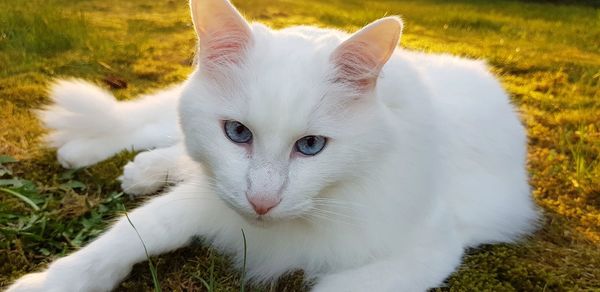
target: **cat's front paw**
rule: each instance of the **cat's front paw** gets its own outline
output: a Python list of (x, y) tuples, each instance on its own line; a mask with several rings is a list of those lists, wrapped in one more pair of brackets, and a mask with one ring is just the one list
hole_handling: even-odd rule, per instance
[(70, 256), (56, 260), (45, 271), (41, 272), (24, 275), (8, 288), (7, 292), (67, 292), (90, 291), (110, 291), (129, 271), (129, 266), (120, 266), (105, 262), (98, 258), (89, 258), (89, 255), (79, 255), (75, 254)]
[(52, 290), (48, 289), (45, 284), (46, 284), (47, 274), (46, 272), (42, 272), (38, 273), (34, 273), (28, 274), (24, 276), (17, 280), (14, 284), (10, 286), (6, 292), (21, 292), (50, 291), (60, 291), (58, 290)]
[(75, 272), (70, 275), (66, 274), (62, 275), (58, 275), (55, 273), (51, 275), (50, 271), (43, 271), (45, 272), (31, 273), (26, 275), (17, 280), (14, 284), (10, 286), (6, 292), (69, 292), (82, 291), (76, 287), (85, 287), (81, 283), (84, 277), (78, 277)]
[(155, 157), (156, 155), (151, 151), (143, 152), (137, 155), (134, 160), (126, 164), (123, 171), (123, 175), (119, 177), (121, 184), (122, 190), (127, 194), (135, 196), (151, 194), (156, 192), (167, 183), (167, 170), (161, 167), (161, 163), (162, 157)]

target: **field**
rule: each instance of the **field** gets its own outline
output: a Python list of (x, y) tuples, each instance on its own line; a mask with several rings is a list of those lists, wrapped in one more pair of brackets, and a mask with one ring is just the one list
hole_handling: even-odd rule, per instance
[[(539, 2), (489, 1), (395, 1), (239, 0), (234, 3), (249, 18), (278, 28), (299, 24), (330, 26), (352, 31), (383, 15), (400, 14), (406, 21), (400, 47), (435, 53), (447, 53), (487, 60), (510, 94), (529, 132), (529, 167), (534, 198), (545, 214), (540, 230), (517, 245), (491, 245), (468, 251), (464, 264), (438, 291), (588, 291), (600, 289), (600, 8), (589, 1), (582, 4), (557, 5)], [(126, 99), (184, 80), (190, 71), (195, 47), (195, 38), (185, 0), (32, 0), (26, 1), (0, 0), (0, 174), (0, 288), (27, 272), (41, 268), (52, 259), (78, 248), (99, 234), (113, 218), (138, 205), (143, 199), (132, 199), (121, 194), (116, 178), (133, 153), (126, 153), (95, 166), (74, 171), (63, 170), (56, 161), (53, 150), (43, 147), (43, 130), (31, 110), (47, 104), (46, 87), (55, 77), (78, 77), (96, 82), (112, 90), (119, 99)], [(182, 290), (239, 291), (241, 274), (228, 266), (227, 259), (200, 243), (154, 259), (163, 291)], [(147, 264), (142, 262), (117, 289), (124, 291), (153, 290), (152, 277)], [(305, 289), (300, 273), (294, 273), (271, 287), (249, 287), (257, 291), (296, 291)]]

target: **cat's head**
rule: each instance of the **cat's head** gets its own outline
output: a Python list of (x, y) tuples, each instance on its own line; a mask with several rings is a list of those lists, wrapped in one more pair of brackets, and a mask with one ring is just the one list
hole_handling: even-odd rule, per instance
[(264, 220), (296, 218), (318, 213), (327, 203), (327, 196), (340, 184), (354, 180), (366, 173), (373, 157), (390, 147), (384, 121), (386, 115), (375, 95), (375, 84), (381, 69), (396, 47), (401, 30), (401, 21), (395, 17), (387, 17), (370, 24), (343, 42), (345, 35), (340, 32), (300, 28), (276, 31), (259, 24), (249, 25), (227, 0), (191, 0), (191, 6), (194, 25), (199, 38), (198, 70), (193, 73), (187, 83), (180, 104), (181, 122), (188, 151), (193, 158), (203, 164), (218, 195), (237, 211), (249, 218), (259, 218)]

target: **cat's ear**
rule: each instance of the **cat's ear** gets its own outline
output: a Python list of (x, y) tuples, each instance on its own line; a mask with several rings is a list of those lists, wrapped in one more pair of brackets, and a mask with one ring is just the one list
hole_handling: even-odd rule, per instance
[(190, 0), (193, 21), (196, 32), (199, 38), (199, 60), (203, 66), (216, 67), (240, 62), (247, 47), (250, 43), (252, 38), (251, 29), (248, 23), (229, 1), (225, 0)]
[(381, 69), (390, 57), (397, 45), (402, 29), (402, 23), (399, 17), (392, 16), (383, 18), (371, 23), (353, 35), (341, 44), (336, 49), (331, 56), (331, 61), (335, 67), (335, 73), (334, 82), (342, 82), (351, 86), (360, 91), (368, 91), (373, 89)]

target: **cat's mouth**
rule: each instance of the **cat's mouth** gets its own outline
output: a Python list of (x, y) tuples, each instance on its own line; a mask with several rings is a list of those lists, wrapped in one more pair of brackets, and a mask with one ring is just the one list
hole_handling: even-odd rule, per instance
[(276, 224), (279, 220), (277, 220), (271, 217), (263, 215), (257, 215), (255, 216), (243, 216), (246, 221), (251, 224), (259, 227), (263, 227), (263, 228), (272, 226)]
[(262, 228), (267, 228), (275, 226), (287, 221), (285, 218), (279, 218), (268, 215), (249, 214), (245, 212), (240, 210), (235, 211), (242, 217), (244, 221), (254, 226)]

